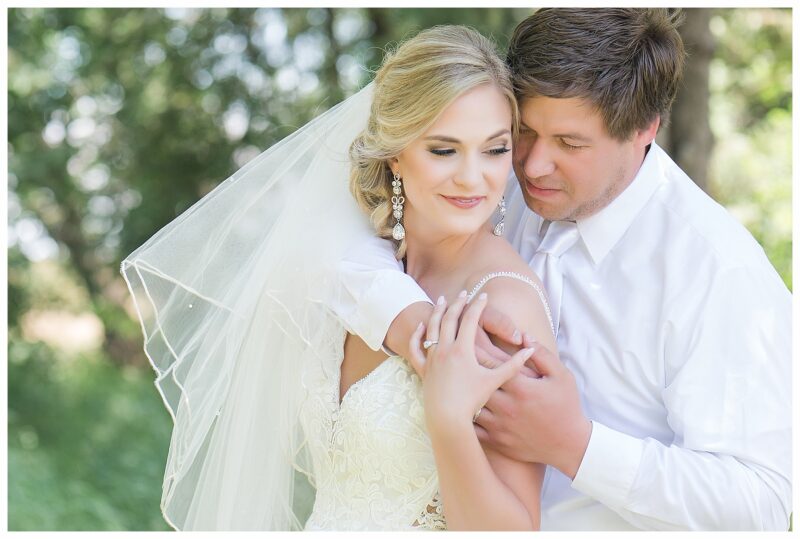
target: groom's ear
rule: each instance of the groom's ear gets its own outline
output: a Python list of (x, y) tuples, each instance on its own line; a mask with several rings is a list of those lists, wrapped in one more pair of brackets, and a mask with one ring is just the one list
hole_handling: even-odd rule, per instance
[(634, 143), (638, 146), (645, 147), (655, 140), (660, 124), (660, 117), (658, 114), (645, 128), (637, 130), (634, 135)]

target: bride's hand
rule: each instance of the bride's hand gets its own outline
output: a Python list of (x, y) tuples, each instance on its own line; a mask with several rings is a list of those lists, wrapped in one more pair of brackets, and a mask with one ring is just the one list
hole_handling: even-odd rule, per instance
[(487, 303), (487, 294), (481, 294), (467, 309), (459, 325), (459, 319), (466, 303), (466, 292), (462, 292), (449, 308), (441, 297), (437, 303), (427, 326), (425, 341), (437, 342), (424, 351), (420, 347), (425, 326), (421, 323), (411, 337), (409, 345), (410, 354), (409, 361), (422, 378), (426, 416), (429, 428), (446, 428), (453, 426), (469, 425), (474, 415), (497, 388), (516, 375), (533, 352), (530, 348), (523, 349), (514, 354), (510, 360), (494, 368), (486, 368), (478, 362), (475, 352), (475, 338), (481, 314)]

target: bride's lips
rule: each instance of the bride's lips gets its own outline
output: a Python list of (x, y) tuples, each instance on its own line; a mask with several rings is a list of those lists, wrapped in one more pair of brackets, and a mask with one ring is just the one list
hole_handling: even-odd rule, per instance
[(558, 189), (550, 189), (537, 187), (532, 184), (528, 181), (526, 181), (525, 184), (527, 192), (532, 196), (539, 198), (544, 198), (552, 196), (556, 194), (561, 191)]
[(443, 195), (441, 195), (444, 199), (453, 205), (459, 208), (464, 209), (469, 209), (474, 207), (481, 203), (486, 197), (450, 197)]

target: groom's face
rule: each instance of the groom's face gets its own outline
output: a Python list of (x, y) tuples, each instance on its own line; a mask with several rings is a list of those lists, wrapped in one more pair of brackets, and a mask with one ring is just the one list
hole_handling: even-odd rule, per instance
[(609, 136), (600, 115), (588, 102), (579, 98), (567, 98), (531, 97), (521, 101), (521, 125), (519, 138), (514, 145), (514, 169), (527, 204), (533, 211), (549, 220), (574, 220), (588, 217), (608, 205), (632, 180), (640, 164), (643, 151), (636, 136), (630, 141), (621, 142)]

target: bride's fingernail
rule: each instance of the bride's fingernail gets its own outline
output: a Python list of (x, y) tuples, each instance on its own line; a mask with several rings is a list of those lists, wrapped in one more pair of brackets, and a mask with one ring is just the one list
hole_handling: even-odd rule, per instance
[(445, 301), (445, 300), (444, 296), (439, 296), (438, 300), (437, 301), (437, 305), (443, 305)]
[(514, 333), (512, 335), (512, 340), (514, 344), (517, 344), (521, 342), (521, 334), (519, 330), (515, 329)]
[(478, 298), (480, 300), (486, 300), (488, 296), (487, 297), (487, 293), (483, 292), (485, 293), (481, 293)]
[(462, 290), (457, 297), (462, 298), (466, 297), (467, 293), (467, 291), (466, 290)]

